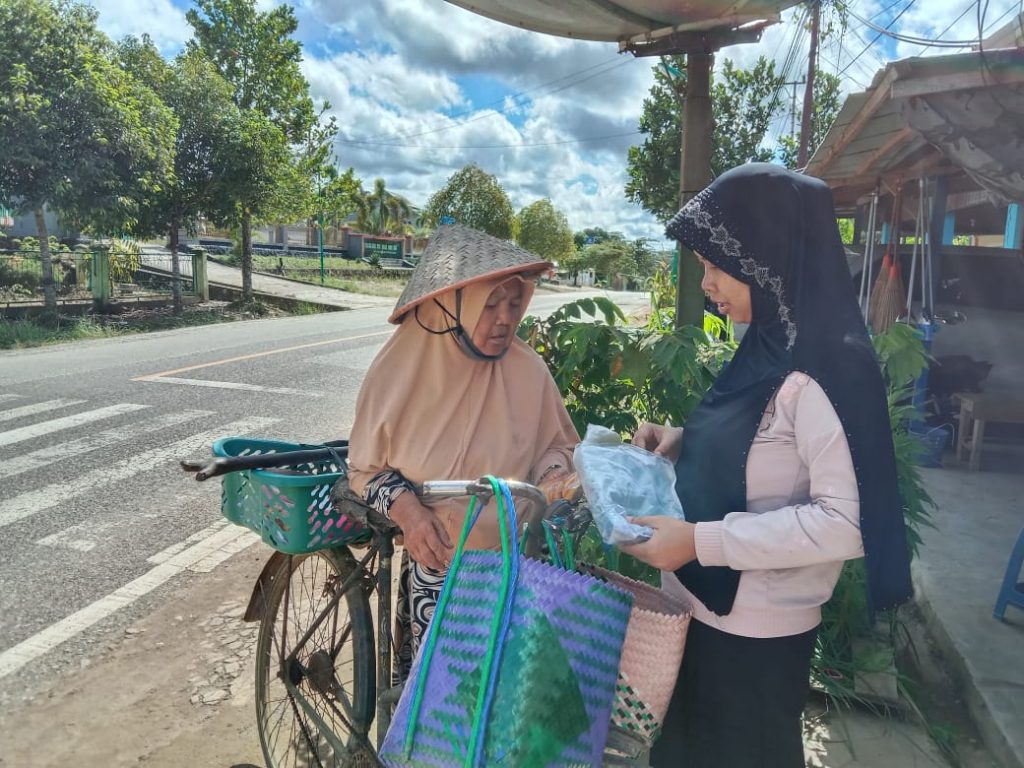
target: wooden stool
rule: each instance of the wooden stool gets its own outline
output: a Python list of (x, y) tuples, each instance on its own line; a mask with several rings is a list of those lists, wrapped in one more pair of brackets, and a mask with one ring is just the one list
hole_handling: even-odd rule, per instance
[(954, 396), (960, 401), (961, 407), (957, 440), (957, 461), (963, 461), (970, 448), (969, 469), (975, 471), (979, 469), (985, 427), (988, 422), (1015, 423), (1024, 423), (1024, 397), (1009, 393), (960, 393)]

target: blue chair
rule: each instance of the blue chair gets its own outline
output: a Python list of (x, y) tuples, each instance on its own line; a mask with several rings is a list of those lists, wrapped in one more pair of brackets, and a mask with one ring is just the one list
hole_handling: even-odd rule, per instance
[(999, 594), (994, 608), (993, 615), (996, 619), (1003, 620), (1006, 606), (1010, 603), (1024, 610), (1024, 582), (1017, 582), (1024, 564), (1024, 529), (1022, 529), (1013, 548)]

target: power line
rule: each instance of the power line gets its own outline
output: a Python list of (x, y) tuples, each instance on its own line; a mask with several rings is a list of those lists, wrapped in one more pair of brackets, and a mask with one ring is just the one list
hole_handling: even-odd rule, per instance
[(949, 41), (937, 39), (931, 39), (897, 33), (890, 30), (891, 25), (895, 20), (883, 28), (849, 10), (850, 15), (861, 23), (882, 35), (904, 42), (915, 44), (923, 44), (932, 46), (958, 48), (977, 43), (977, 40), (953, 40)]
[[(867, 45), (843, 70), (840, 75), (845, 74), (853, 64), (881, 38), (883, 32), (879, 32)], [(906, 6), (886, 25), (885, 29), (889, 28), (913, 6), (916, 0), (909, 0)], [(887, 7), (883, 13), (888, 11), (896, 5), (896, 1)]]

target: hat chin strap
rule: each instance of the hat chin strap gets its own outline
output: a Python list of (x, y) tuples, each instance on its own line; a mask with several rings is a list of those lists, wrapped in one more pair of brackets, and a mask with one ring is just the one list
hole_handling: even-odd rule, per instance
[(472, 358), (484, 361), (496, 361), (501, 359), (508, 353), (508, 346), (499, 353), (494, 355), (489, 355), (483, 352), (473, 343), (470, 335), (461, 323), (462, 289), (456, 289), (456, 311), (455, 316), (435, 298), (434, 302), (449, 319), (455, 323), (444, 330), (435, 330), (426, 327), (418, 316), (418, 306), (414, 308), (414, 316), (422, 329), (434, 335), (451, 334), (463, 352)]

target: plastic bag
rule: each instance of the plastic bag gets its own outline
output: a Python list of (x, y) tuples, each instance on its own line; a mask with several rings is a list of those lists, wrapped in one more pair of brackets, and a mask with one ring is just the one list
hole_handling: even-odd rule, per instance
[(617, 433), (602, 426), (588, 425), (584, 440), (574, 449), (574, 464), (600, 534), (606, 544), (615, 545), (632, 544), (648, 540), (654, 532), (650, 528), (628, 522), (625, 517), (664, 515), (685, 520), (683, 509), (675, 491), (675, 472), (672, 463), (663, 457), (623, 442)]

